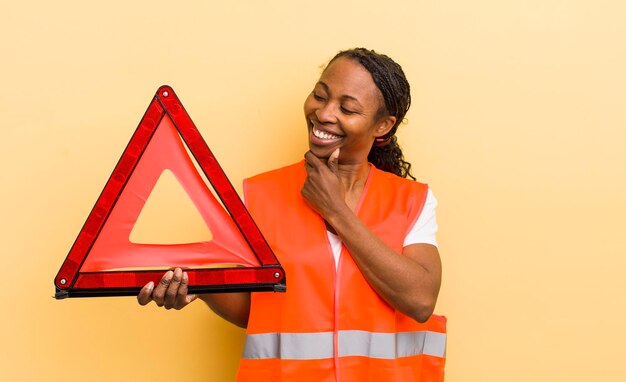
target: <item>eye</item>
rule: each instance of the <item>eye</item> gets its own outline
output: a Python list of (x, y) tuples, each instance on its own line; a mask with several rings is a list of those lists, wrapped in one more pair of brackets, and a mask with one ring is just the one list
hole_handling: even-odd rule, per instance
[(322, 102), (326, 100), (323, 96), (319, 94), (314, 91), (313, 93), (312, 91), (312, 94), (315, 100)]
[(356, 112), (352, 110), (346, 108), (342, 106), (341, 109), (341, 111), (345, 114), (349, 115), (356, 114)]

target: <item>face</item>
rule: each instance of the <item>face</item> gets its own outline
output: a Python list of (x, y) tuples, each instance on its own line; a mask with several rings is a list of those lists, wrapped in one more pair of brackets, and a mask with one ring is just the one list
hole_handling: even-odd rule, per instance
[(333, 151), (340, 147), (340, 164), (355, 164), (367, 162), (367, 157), (375, 138), (382, 136), (392, 128), (395, 122), (395, 117), (386, 115), (380, 116), (379, 111), (384, 104), (381, 92), (376, 86), (369, 72), (356, 61), (345, 57), (341, 57), (335, 60), (325, 69), (310, 95), (306, 99), (304, 105), (304, 112), (307, 123), (309, 138), (309, 147), (313, 154), (320, 158), (328, 158)]

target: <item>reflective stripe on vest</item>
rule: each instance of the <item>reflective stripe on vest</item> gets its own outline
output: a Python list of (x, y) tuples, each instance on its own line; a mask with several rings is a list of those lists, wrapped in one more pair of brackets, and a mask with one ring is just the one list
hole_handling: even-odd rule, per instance
[[(404, 357), (417, 356), (421, 354), (445, 358), (446, 350), (446, 334), (428, 331), (389, 333), (381, 333), (353, 330), (338, 331), (338, 351), (340, 357), (355, 356), (360, 356), (383, 359), (394, 359)], [(333, 358), (333, 332), (322, 332), (318, 333), (275, 333), (253, 334), (247, 335), (243, 355), (244, 359), (262, 359), (279, 358), (285, 360), (309, 360)]]

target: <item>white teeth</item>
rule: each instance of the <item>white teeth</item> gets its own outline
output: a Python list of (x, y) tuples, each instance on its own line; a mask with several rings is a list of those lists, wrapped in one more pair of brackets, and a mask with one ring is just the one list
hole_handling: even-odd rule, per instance
[(322, 139), (326, 139), (328, 140), (333, 139), (337, 139), (341, 137), (332, 134), (321, 131), (313, 127), (312, 131), (315, 136)]

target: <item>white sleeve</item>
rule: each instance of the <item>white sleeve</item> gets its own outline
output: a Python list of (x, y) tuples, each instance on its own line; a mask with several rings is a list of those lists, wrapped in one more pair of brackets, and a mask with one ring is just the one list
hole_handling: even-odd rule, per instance
[(435, 210), (438, 202), (429, 188), (424, 206), (420, 215), (414, 225), (405, 238), (403, 246), (405, 247), (412, 244), (425, 243), (437, 246), (436, 235), (438, 228), (436, 220)]

